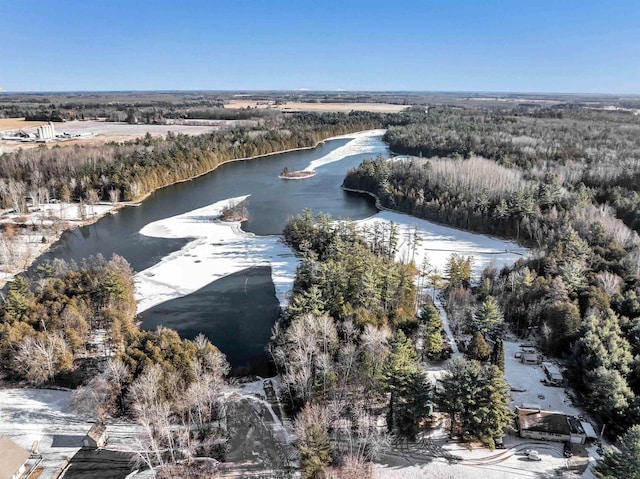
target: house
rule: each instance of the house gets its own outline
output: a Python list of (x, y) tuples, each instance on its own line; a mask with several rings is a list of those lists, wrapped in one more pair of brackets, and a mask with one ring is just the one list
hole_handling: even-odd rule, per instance
[(0, 479), (19, 479), (24, 473), (26, 468), (26, 464), (30, 457), (30, 453), (25, 449), (21, 447), (6, 436), (0, 436)]
[(543, 440), (557, 441), (561, 442), (568, 441), (579, 444), (584, 444), (587, 438), (587, 435), (579, 419), (561, 412), (553, 411), (547, 411), (539, 409), (530, 409), (522, 407), (517, 407), (516, 410), (518, 431), (520, 436), (524, 438)]
[(97, 448), (101, 448), (105, 446), (108, 438), (106, 428), (106, 424), (101, 422), (96, 422), (91, 428), (83, 440), (83, 447), (96, 449)]
[(564, 379), (562, 374), (558, 367), (554, 364), (549, 362), (542, 362), (542, 366), (545, 373), (550, 384), (554, 386), (562, 386), (564, 383)]

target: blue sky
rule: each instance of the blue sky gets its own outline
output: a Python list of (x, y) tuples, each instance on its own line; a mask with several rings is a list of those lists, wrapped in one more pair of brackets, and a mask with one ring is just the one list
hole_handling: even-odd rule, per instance
[(640, 1), (574, 0), (383, 1), (233, 0), (190, 1), (140, 0), (31, 1), (0, 0), (0, 87), (6, 91), (143, 90), (234, 90), (238, 89), (393, 90), (640, 93)]

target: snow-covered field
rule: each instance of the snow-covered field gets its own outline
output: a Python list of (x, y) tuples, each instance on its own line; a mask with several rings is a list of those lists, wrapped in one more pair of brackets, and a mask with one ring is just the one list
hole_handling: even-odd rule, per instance
[(176, 216), (157, 221), (147, 225), (139, 232), (146, 236), (165, 238), (194, 238), (181, 249), (165, 257), (157, 264), (137, 274), (135, 278), (139, 313), (165, 301), (190, 294), (212, 282), (234, 273), (256, 266), (272, 266), (272, 277), (280, 304), (285, 306), (287, 293), (291, 290), (298, 260), (291, 249), (277, 236), (259, 236), (242, 231), (239, 222), (223, 222), (218, 219), (225, 206), (244, 200), (249, 195), (225, 200)]
[[(405, 214), (388, 211), (383, 211), (356, 223), (360, 226), (372, 230), (377, 222), (393, 223), (399, 227), (399, 243), (397, 259), (403, 261), (413, 260), (416, 265), (420, 266), (425, 257), (430, 265), (443, 274), (448, 258), (454, 253), (473, 257), (472, 266), (473, 274), (477, 278), (485, 267), (492, 263), (498, 268), (508, 264), (512, 264), (518, 259), (528, 254), (528, 250), (519, 246), (513, 242), (440, 225)], [(414, 256), (411, 250), (412, 238), (416, 229), (421, 240)]]

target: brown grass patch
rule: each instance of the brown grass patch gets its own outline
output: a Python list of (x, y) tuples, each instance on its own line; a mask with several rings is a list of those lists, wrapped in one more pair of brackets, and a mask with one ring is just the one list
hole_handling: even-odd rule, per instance
[(46, 122), (38, 121), (27, 121), (23, 118), (0, 118), (0, 131), (15, 130), (27, 128), (36, 127), (46, 124)]

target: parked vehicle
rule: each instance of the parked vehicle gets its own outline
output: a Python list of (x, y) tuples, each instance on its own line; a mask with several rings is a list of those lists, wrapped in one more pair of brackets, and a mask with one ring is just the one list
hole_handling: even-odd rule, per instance
[(529, 460), (536, 461), (541, 461), (542, 459), (539, 454), (538, 451), (534, 450), (532, 450), (528, 452), (527, 457)]
[(564, 457), (567, 458), (572, 457), (573, 455), (572, 445), (571, 442), (567, 441), (564, 442), (563, 453)]

